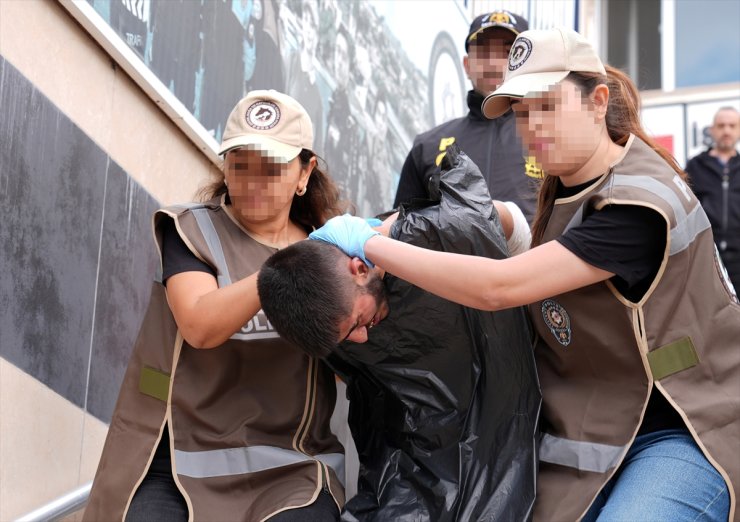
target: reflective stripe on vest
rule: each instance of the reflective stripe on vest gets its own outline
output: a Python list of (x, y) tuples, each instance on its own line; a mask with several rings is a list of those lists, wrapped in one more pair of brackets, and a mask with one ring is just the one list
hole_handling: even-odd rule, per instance
[(563, 235), (574, 226), (578, 226), (582, 223), (586, 205), (587, 205), (588, 201), (583, 202), (572, 217), (560, 235)]
[[(213, 224), (213, 221), (206, 208), (197, 208), (191, 211), (211, 253), (217, 266), (218, 273), (217, 278), (219, 289), (232, 284), (232, 282), (220, 239)], [(263, 332), (253, 332), (248, 328), (253, 327), (257, 326), (250, 321), (239, 331), (229, 338), (233, 340), (249, 340), (275, 338), (280, 338), (279, 334), (273, 330), (267, 330)], [(265, 316), (263, 312), (259, 311), (258, 314)]]
[(231, 284), (231, 280), (220, 240), (207, 209), (203, 208), (198, 208), (191, 211), (212, 254), (218, 270), (217, 280), (220, 289)]
[(673, 255), (686, 249), (696, 238), (702, 232), (710, 228), (711, 224), (701, 206), (697, 205), (688, 215), (685, 221), (679, 224), (671, 233), (671, 242), (670, 255)]
[(540, 443), (539, 454), (540, 461), (573, 468), (584, 471), (603, 473), (616, 466), (622, 454), (628, 446), (616, 446), (604, 444), (571, 440), (554, 436), (549, 434), (544, 434)]
[[(671, 239), (670, 256), (686, 249), (700, 233), (712, 226), (698, 202), (688, 215), (676, 193), (655, 178), (647, 176), (614, 175), (613, 180), (614, 185), (640, 188), (654, 194), (665, 201), (672, 207), (676, 221), (676, 226), (670, 230)], [(683, 183), (676, 174), (677, 182)]]
[[(636, 187), (652, 193), (669, 203), (673, 210), (677, 225), (670, 230), (671, 242), (669, 255), (674, 255), (686, 249), (700, 233), (710, 228), (711, 224), (699, 203), (687, 214), (677, 195), (662, 183), (651, 177), (643, 176), (614, 175), (612, 186)], [(585, 208), (587, 201), (579, 207), (561, 234), (565, 234), (570, 229), (582, 223)]]
[(322, 454), (311, 456), (293, 450), (268, 446), (252, 446), (217, 450), (190, 452), (178, 450), (174, 452), (177, 473), (188, 477), (199, 478), (226, 476), (253, 473), (308, 461), (319, 460), (333, 469), (339, 479), (343, 484), (344, 474), (344, 454), (338, 453)]

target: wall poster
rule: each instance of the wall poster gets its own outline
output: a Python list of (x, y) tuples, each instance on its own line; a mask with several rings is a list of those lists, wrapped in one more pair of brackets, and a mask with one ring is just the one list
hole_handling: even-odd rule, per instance
[(415, 135), (449, 119), (464, 114), (468, 84), (461, 64), (469, 21), (465, 0), (449, 0), (429, 3), (410, 0), (114, 0), (74, 0), (87, 3), (137, 57), (176, 98), (216, 142), (220, 140), (226, 118), (238, 99), (250, 90), (270, 88), (291, 94), (306, 107), (314, 123), (315, 151), (327, 161), (329, 172), (363, 216), (390, 209), (401, 168)]

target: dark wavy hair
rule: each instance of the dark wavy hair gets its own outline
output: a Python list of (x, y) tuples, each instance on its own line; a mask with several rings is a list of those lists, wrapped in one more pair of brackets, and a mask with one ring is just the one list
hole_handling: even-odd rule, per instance
[[(320, 227), (330, 218), (345, 213), (350, 208), (348, 202), (341, 199), (339, 189), (332, 179), (325, 173), (327, 169), (325, 161), (309, 149), (303, 149), (298, 156), (303, 168), (307, 167), (312, 157), (316, 157), (317, 162), (310, 175), (305, 196), (294, 196), (290, 211), (290, 219), (301, 226), (308, 232)], [(218, 180), (199, 191), (199, 200), (204, 201), (229, 193), (223, 176)]]

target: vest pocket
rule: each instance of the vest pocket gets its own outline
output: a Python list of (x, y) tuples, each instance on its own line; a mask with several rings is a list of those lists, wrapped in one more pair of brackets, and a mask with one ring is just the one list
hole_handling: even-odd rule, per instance
[(647, 356), (654, 380), (660, 380), (666, 377), (697, 365), (699, 361), (696, 351), (690, 337), (685, 337), (653, 350)]
[(139, 386), (139, 391), (144, 394), (160, 400), (164, 402), (168, 402), (170, 375), (155, 369), (147, 367), (142, 367), (140, 375)]

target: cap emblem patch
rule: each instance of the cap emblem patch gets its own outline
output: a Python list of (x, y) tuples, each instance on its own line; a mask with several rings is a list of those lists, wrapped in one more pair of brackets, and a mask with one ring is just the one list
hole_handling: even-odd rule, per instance
[(516, 22), (511, 19), (509, 14), (505, 12), (493, 12), (489, 18), (489, 22), (501, 24), (506, 24), (510, 25)]
[(515, 41), (510, 51), (508, 68), (510, 71), (514, 71), (523, 65), (529, 57), (532, 51), (532, 42), (525, 37), (520, 36)]
[(542, 302), (541, 308), (544, 322), (561, 345), (568, 346), (571, 341), (571, 328), (569, 316), (565, 309), (558, 303), (550, 298)]
[(258, 101), (249, 106), (246, 113), (246, 122), (252, 127), (259, 130), (265, 130), (273, 128), (280, 121), (280, 110), (276, 104), (272, 102), (261, 100), (263, 101)]

